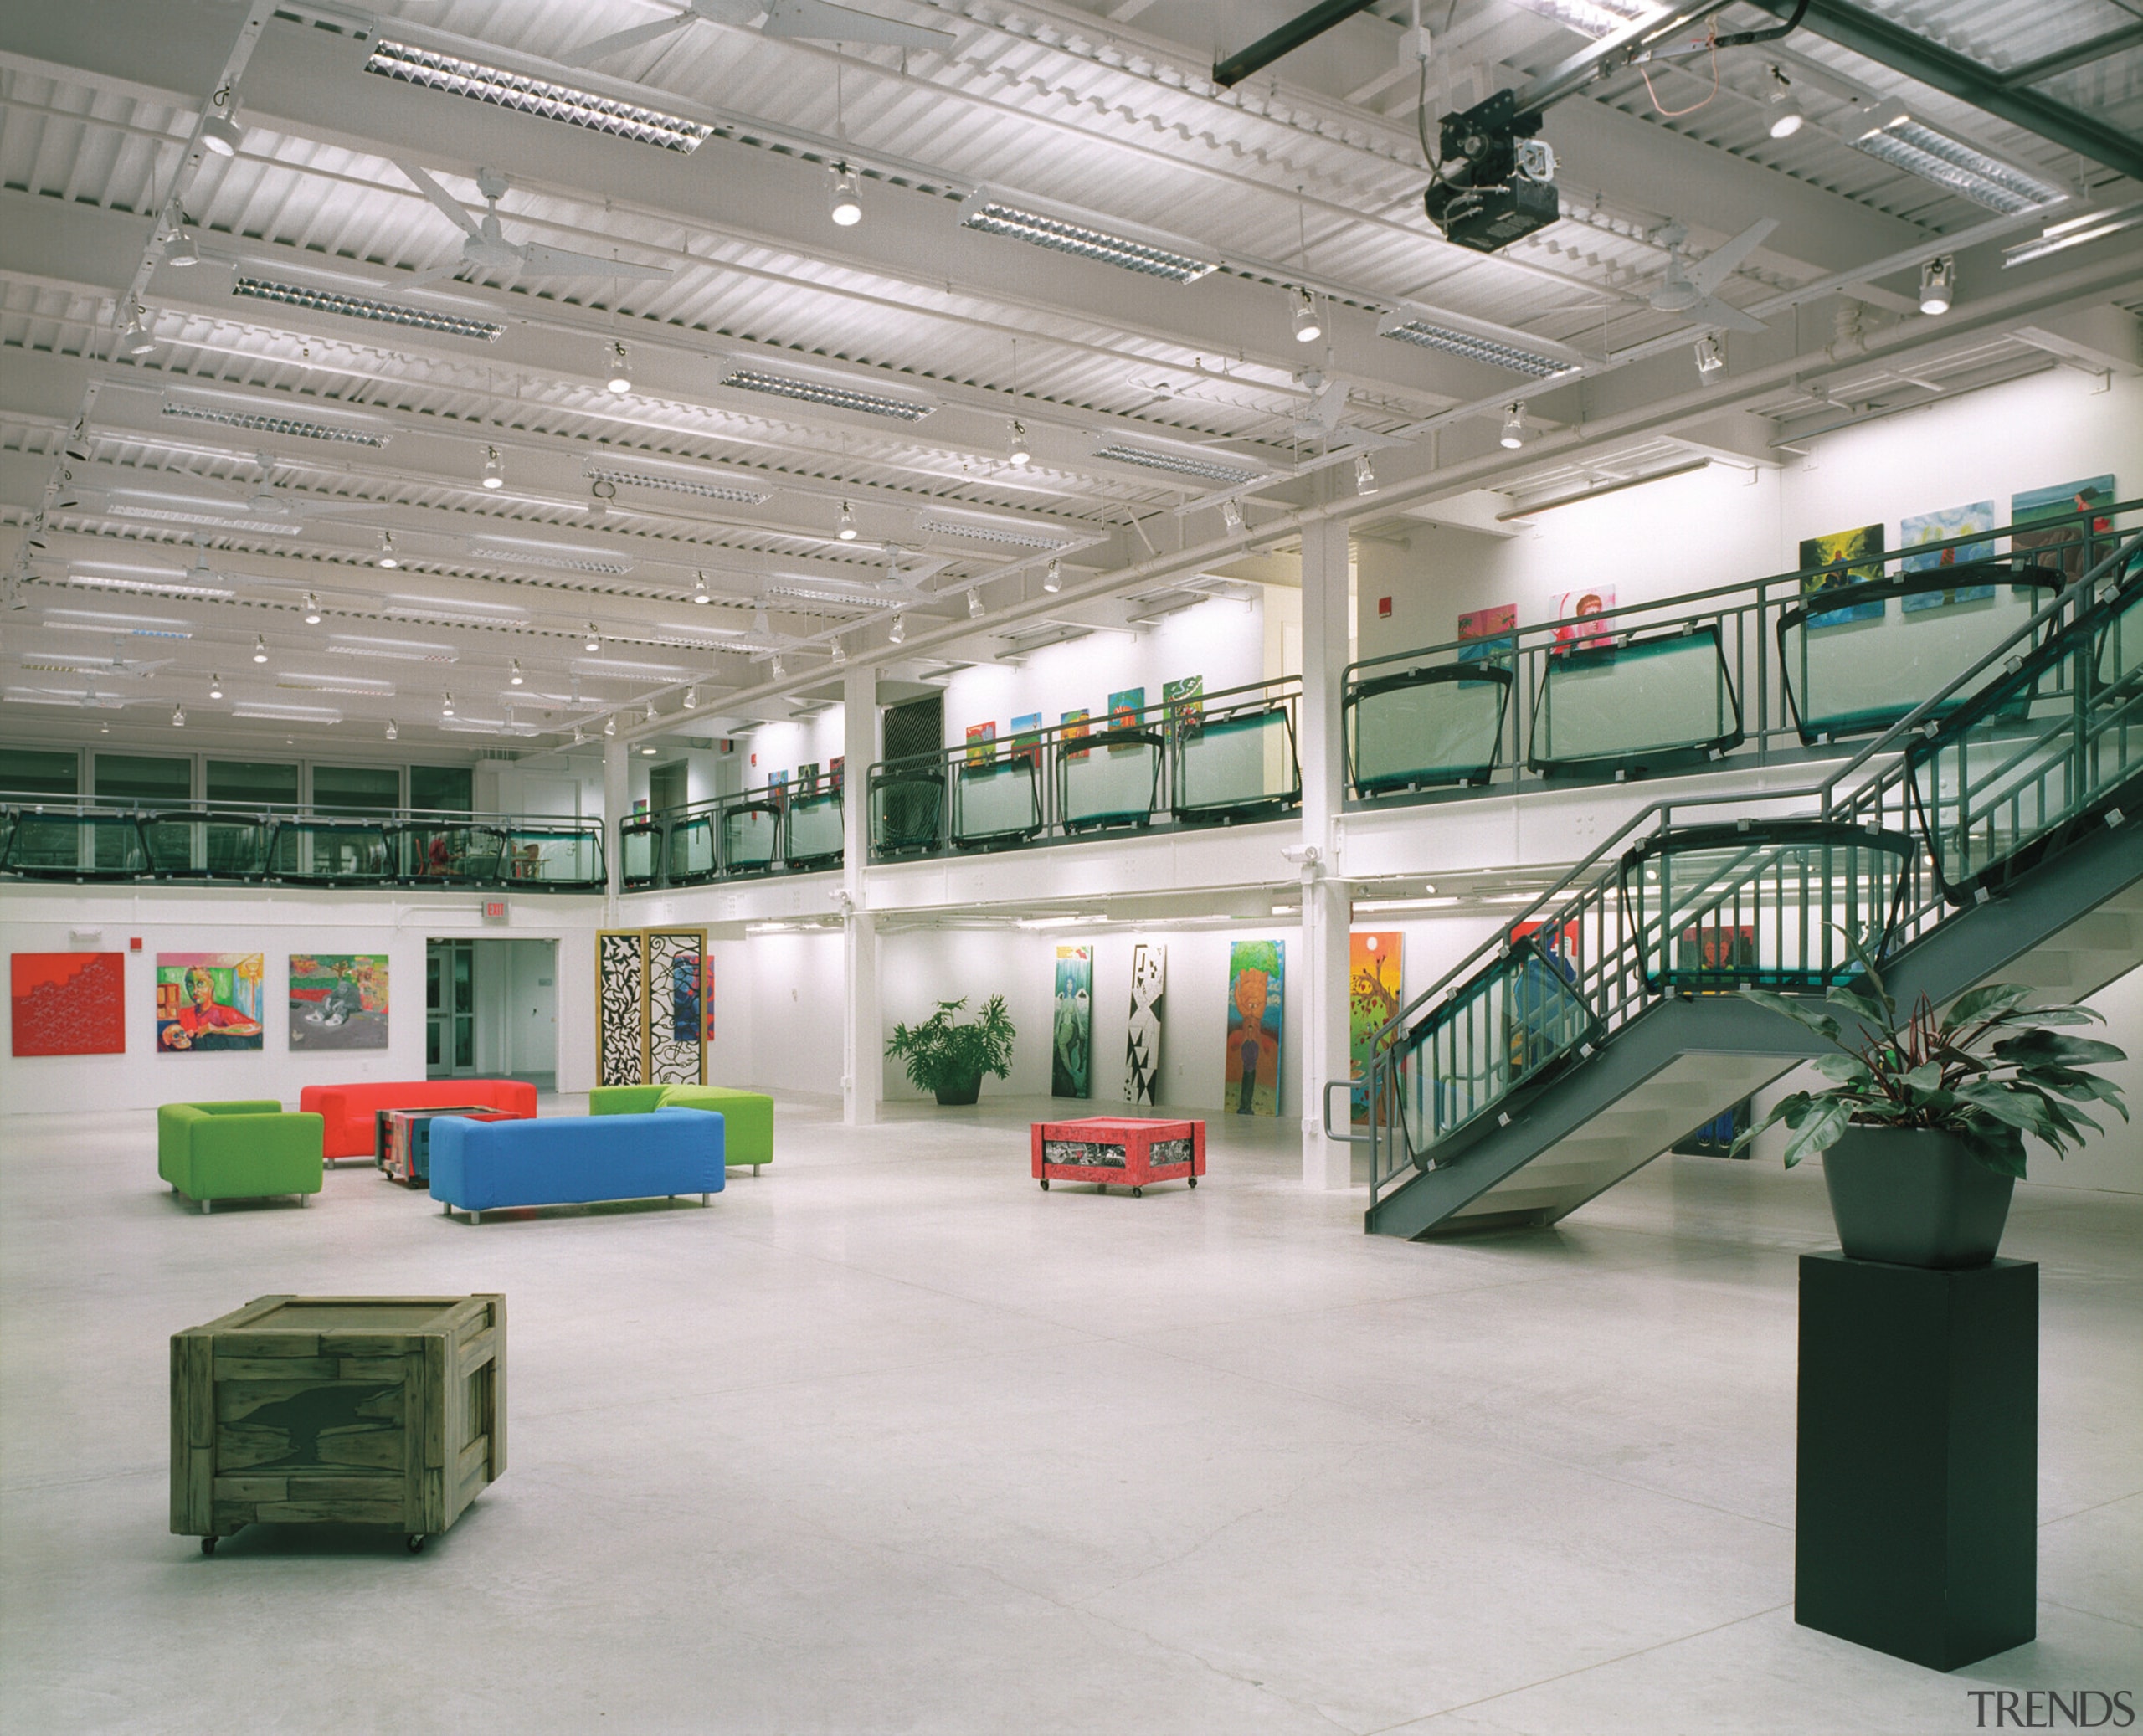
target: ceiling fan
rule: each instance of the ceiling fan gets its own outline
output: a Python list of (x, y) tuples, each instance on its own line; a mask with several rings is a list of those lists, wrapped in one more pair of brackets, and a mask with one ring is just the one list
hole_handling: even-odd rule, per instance
[(1668, 252), (1668, 265), (1661, 283), (1648, 299), (1650, 306), (1659, 311), (1685, 315), (1693, 324), (1748, 331), (1767, 331), (1765, 323), (1717, 296), (1715, 291), (1777, 226), (1777, 219), (1765, 218), (1748, 228), (1692, 265), (1682, 251), (1688, 232), (1678, 221), (1668, 223), (1652, 238)]
[(820, 0), (688, 0), (686, 11), (598, 39), (562, 57), (561, 64), (575, 69), (671, 33), (697, 20), (745, 28), (758, 19), (762, 34), (779, 38), (937, 51), (949, 50), (956, 39), (951, 33), (907, 23)]
[(474, 218), (427, 171), (397, 159), (395, 167), (437, 208), (465, 233), (460, 254), (455, 260), (393, 285), (394, 293), (402, 293), (454, 277), (471, 268), (536, 275), (661, 280), (672, 275), (668, 268), (595, 256), (531, 243), (512, 243), (503, 238), (496, 203), (511, 185), (506, 176), (493, 169), (478, 169), (477, 187), (490, 207), (481, 221)]

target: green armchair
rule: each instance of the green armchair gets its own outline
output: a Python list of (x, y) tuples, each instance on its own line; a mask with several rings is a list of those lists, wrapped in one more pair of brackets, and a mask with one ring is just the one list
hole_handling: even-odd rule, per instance
[(323, 1185), (324, 1121), (317, 1113), (285, 1113), (279, 1101), (264, 1100), (164, 1105), (158, 1109), (158, 1174), (178, 1193), (208, 1212), (213, 1200), (295, 1194), (301, 1206)]
[(682, 1107), (720, 1112), (725, 1117), (725, 1160), (727, 1167), (751, 1166), (755, 1174), (773, 1158), (773, 1102), (768, 1095), (719, 1086), (676, 1084), (599, 1086), (590, 1091), (590, 1113), (596, 1116), (630, 1113), (650, 1113), (661, 1107)]

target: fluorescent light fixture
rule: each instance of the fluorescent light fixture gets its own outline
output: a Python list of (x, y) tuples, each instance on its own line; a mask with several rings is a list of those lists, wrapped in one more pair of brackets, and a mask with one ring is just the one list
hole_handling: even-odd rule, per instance
[(295, 537), (303, 534), (302, 526), (279, 524), (273, 521), (161, 506), (121, 503), (107, 506), (105, 516), (182, 524), (242, 531), (262, 537)]
[[(394, 683), (381, 679), (300, 672), (286, 672), (278, 675), (275, 685), (280, 689), (313, 691), (348, 696), (393, 696), (397, 691)], [(211, 697), (220, 696), (212, 691)]]
[(771, 491), (665, 475), (650, 472), (592, 468), (587, 473), (592, 480), (682, 493), (706, 498), (743, 504), (761, 504), (771, 498)]
[(665, 111), (624, 102), (604, 95), (382, 38), (376, 42), (363, 69), (369, 73), (527, 114), (688, 154), (712, 133), (712, 126)]
[(1214, 460), (1141, 448), (1111, 442), (1097, 448), (1092, 455), (1097, 459), (1130, 465), (1174, 475), (1234, 485), (1257, 480), (1259, 472)]
[(333, 655), (428, 663), (458, 663), (460, 653), (450, 645), (350, 634), (331, 635), (329, 648)]
[(1356, 900), (1351, 905), (1355, 913), (1390, 913), (1449, 907), (1458, 904), (1462, 901), (1457, 896), (1445, 896), (1409, 898)]
[(1036, 245), (1182, 284), (1195, 281), (1215, 270), (1217, 262), (1007, 203), (990, 197), (986, 189), (979, 189), (961, 206), (962, 226), (984, 233), (1018, 239)]
[(232, 294), (313, 311), (426, 331), (442, 335), (490, 342), (503, 335), (503, 324), (392, 301), (371, 299), (314, 287), (240, 275), (233, 282)]
[(572, 660), (568, 668), (573, 675), (599, 679), (609, 677), (660, 681), (690, 678), (696, 672), (688, 668), (655, 662), (611, 658), (581, 657)]
[(834, 179), (830, 195), (830, 218), (836, 226), (851, 227), (860, 223), (862, 214), (857, 176), (844, 162), (833, 166)]
[(921, 520), (917, 527), (923, 532), (949, 535), (1005, 546), (1042, 551), (1058, 550), (1066, 545), (1066, 538), (993, 525), (973, 524), (943, 518)]
[(1906, 171), (1985, 208), (2005, 215), (2023, 214), (2053, 205), (2068, 196), (2064, 188), (1990, 156), (1908, 116), (1900, 116), (1853, 139), (1853, 147), (1894, 167)]
[(243, 701), (234, 705), (230, 715), (234, 718), (327, 724), (339, 723), (343, 713), (337, 708), (249, 701)]
[(1599, 41), (1657, 14), (1662, 8), (1640, 0), (1515, 0), (1524, 9)]
[(392, 436), (357, 429), (262, 413), (238, 411), (167, 398), (162, 405), (161, 413), (164, 416), (213, 424), (251, 431), (377, 449), (385, 447)]
[(228, 588), (75, 573), (69, 573), (66, 582), (70, 587), (146, 595), (167, 596), (198, 600), (231, 600), (237, 593)]
[(480, 540), (471, 545), (471, 553), (481, 559), (600, 575), (623, 575), (632, 571), (632, 563), (573, 556), (521, 545), (509, 545), (493, 541)]
[(392, 604), (434, 610), (449, 611), (481, 619), (493, 619), (502, 623), (526, 619), (527, 610), (516, 605), (437, 598), (417, 593), (390, 593), (388, 601)]
[(1402, 309), (1385, 316), (1379, 322), (1378, 335), (1464, 359), (1502, 367), (1541, 380), (1577, 370), (1578, 363), (1573, 359), (1465, 329), (1444, 317), (1435, 318)]
[(135, 636), (187, 639), (193, 636), (191, 622), (172, 618), (49, 608), (43, 612), (43, 623), (49, 627), (67, 630), (90, 630)]
[(740, 367), (733, 370), (721, 383), (728, 388), (768, 394), (793, 400), (909, 422), (917, 421), (930, 414), (936, 406), (797, 377), (772, 374), (760, 370)]
[(1106, 922), (1106, 916), (1078, 914), (1065, 914), (1016, 919), (1014, 925), (1016, 928), (1031, 932), (1044, 932)]
[(486, 605), (434, 606), (408, 603), (388, 606), (380, 612), (384, 619), (413, 623), (487, 627), (506, 627), (519, 625), (526, 619), (525, 613), (503, 614), (479, 613)]
[(2003, 270), (2013, 267), (2143, 224), (2143, 200), (2115, 209), (2088, 213), (2047, 227), (2039, 238), (2005, 249), (2002, 259)]

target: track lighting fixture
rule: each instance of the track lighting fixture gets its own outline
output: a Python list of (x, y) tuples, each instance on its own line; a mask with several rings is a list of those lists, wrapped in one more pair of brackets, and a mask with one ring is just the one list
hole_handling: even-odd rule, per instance
[(1365, 496), (1376, 494), (1378, 488), (1370, 455), (1365, 452), (1357, 455), (1354, 466), (1357, 495)]
[(221, 700), (224, 696), (219, 674), (212, 673), (208, 692), (208, 696), (213, 700)]
[(119, 347), (126, 355), (139, 357), (151, 352), (155, 347), (155, 339), (147, 325), (142, 311), (137, 306), (131, 311), (120, 333)]
[(213, 110), (203, 124), (200, 142), (211, 152), (228, 158), (234, 157), (244, 138), (244, 130), (235, 119), (236, 102), (228, 86), (218, 90), (212, 100)]
[(1774, 140), (1784, 140), (1798, 132), (1806, 123), (1806, 116), (1792, 92), (1791, 82), (1779, 66), (1774, 65), (1770, 69), (1772, 83), (1768, 96), (1773, 110), (1767, 124), (1769, 136)]
[(172, 722), (174, 727), (183, 727), (186, 721), (182, 703), (175, 703)]
[(605, 717), (603, 732), (606, 737), (614, 737), (616, 734), (616, 719), (614, 714)]
[(850, 503), (844, 501), (840, 507), (837, 521), (837, 534), (840, 540), (845, 542), (856, 539), (857, 532)]
[(108, 736), (110, 732), (110, 725), (108, 720), (100, 720), (99, 732), (100, 736)]
[(450, 691), (443, 695), (442, 717), (451, 718), (455, 715), (453, 696)]
[(1937, 316), (1949, 312), (1954, 300), (1955, 272), (1953, 255), (1942, 255), (1925, 262), (1921, 271), (1919, 287), (1919, 309), (1923, 315)]
[(969, 619), (980, 619), (984, 612), (984, 604), (978, 588), (971, 587), (967, 589), (965, 599)]
[(698, 687), (695, 685), (687, 688), (683, 697), (683, 708), (687, 711), (696, 710), (698, 703)]
[(590, 653), (599, 653), (601, 647), (599, 634), (596, 624), (590, 620), (586, 629), (587, 635), (584, 643), (584, 650)]
[(785, 679), (786, 670), (784, 661), (782, 655), (779, 651), (772, 655), (770, 661), (770, 672), (773, 678), (777, 681)]
[(1032, 456), (1023, 422), (1015, 418), (1010, 424), (1010, 460), (1014, 465), (1024, 467), (1030, 462)]
[(905, 640), (906, 633), (904, 613), (895, 616), (889, 632), (890, 643), (898, 645)]
[(395, 721), (390, 717), (386, 723), (384, 733), (386, 741), (393, 742), (398, 738), (398, 732)]
[(199, 262), (198, 250), (191, 232), (182, 224), (172, 234), (167, 243), (163, 262), (172, 267), (183, 268), (193, 266)]
[(830, 649), (832, 661), (836, 665), (844, 665), (847, 660), (847, 655), (844, 644), (837, 638), (830, 641)]
[(394, 570), (401, 565), (390, 531), (383, 531), (380, 533), (379, 547), (376, 564), (383, 569)]
[(269, 660), (269, 653), (263, 636), (257, 634), (255, 645), (252, 655), (252, 660), (258, 664), (265, 664)]
[(307, 593), (304, 600), (303, 619), (306, 625), (319, 625), (322, 618), (321, 609), (316, 596), (312, 593)]
[(1697, 341), (1693, 347), (1695, 363), (1702, 381), (1707, 383), (1724, 367), (1725, 360), (1722, 342), (1718, 333), (1709, 333)]
[(1061, 558), (1052, 557), (1046, 567), (1042, 587), (1046, 593), (1056, 594), (1061, 589), (1062, 574)]
[(606, 390), (614, 394), (624, 395), (632, 389), (627, 349), (622, 341), (615, 341), (610, 345)]
[(504, 480), (502, 460), (498, 449), (495, 444), (487, 446), (481, 485), (486, 489), (495, 490), (502, 487)]
[(1292, 325), (1295, 341), (1305, 343), (1315, 342), (1323, 336), (1323, 326), (1318, 316), (1314, 299), (1310, 290), (1306, 288), (1298, 288), (1293, 292)]
[(516, 687), (524, 684), (524, 675), (521, 666), (516, 658), (511, 660), (509, 678), (510, 685)]
[(654, 722), (657, 718), (656, 706), (651, 698), (646, 704), (645, 713), (645, 722)]
[(572, 745), (578, 747), (585, 744), (586, 737), (584, 730), (578, 726), (575, 726), (573, 731), (571, 738)]
[(1239, 532), (1243, 527), (1243, 516), (1239, 502), (1231, 498), (1222, 501), (1221, 509), (1225, 527), (1231, 532)]
[(859, 223), (862, 215), (857, 176), (844, 163), (835, 164), (830, 203), (830, 216), (837, 226), (851, 227)]
[(1524, 445), (1525, 438), (1524, 422), (1524, 404), (1521, 402), (1508, 404), (1498, 444), (1504, 449), (1516, 450)]

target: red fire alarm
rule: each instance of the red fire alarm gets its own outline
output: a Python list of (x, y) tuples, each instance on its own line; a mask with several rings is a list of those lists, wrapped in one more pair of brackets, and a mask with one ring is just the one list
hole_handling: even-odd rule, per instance
[(143, 942), (141, 937), (131, 937), (129, 944), (130, 951), (139, 952), (143, 949)]
[(1378, 598), (1377, 612), (1380, 619), (1390, 619), (1393, 613), (1393, 599), (1389, 595)]

